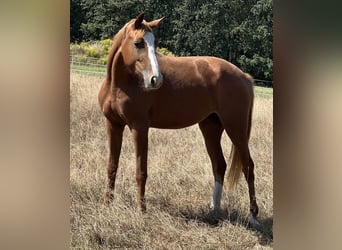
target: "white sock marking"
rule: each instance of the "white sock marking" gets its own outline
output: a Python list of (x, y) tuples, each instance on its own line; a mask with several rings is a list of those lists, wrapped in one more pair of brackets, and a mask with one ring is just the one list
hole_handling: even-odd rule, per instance
[(249, 221), (250, 225), (255, 226), (260, 226), (260, 222), (255, 218), (254, 217), (251, 213), (249, 219)]
[(222, 193), (222, 185), (220, 183), (216, 182), (215, 181), (214, 188), (212, 197), (212, 201), (209, 209), (216, 210), (220, 208), (221, 197)]

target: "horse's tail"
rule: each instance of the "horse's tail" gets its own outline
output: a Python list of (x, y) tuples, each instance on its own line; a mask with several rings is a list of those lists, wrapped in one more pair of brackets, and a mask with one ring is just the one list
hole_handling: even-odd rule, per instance
[[(240, 177), (243, 167), (240, 155), (235, 145), (233, 144), (232, 143), (231, 151), (229, 159), (230, 164), (230, 168), (227, 179), (228, 185), (229, 190), (234, 188), (237, 184), (240, 178)], [(245, 74), (246, 76), (251, 85), (252, 89), (251, 102), (248, 112), (248, 117), (247, 136), (248, 142), (250, 137), (252, 122), (252, 116), (254, 101), (254, 92), (253, 90), (254, 80), (252, 76), (246, 73)]]
[(251, 131), (252, 121), (252, 116), (254, 104), (254, 79), (250, 74), (246, 73), (245, 74), (247, 78), (251, 84), (252, 91), (251, 98), (251, 102), (249, 110), (248, 125), (248, 132), (247, 130), (248, 134), (247, 134), (248, 136), (248, 142), (249, 140)]

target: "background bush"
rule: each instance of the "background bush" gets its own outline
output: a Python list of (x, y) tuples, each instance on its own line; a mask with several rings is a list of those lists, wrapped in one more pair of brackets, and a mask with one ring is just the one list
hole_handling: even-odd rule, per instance
[[(70, 43), (70, 53), (74, 62), (88, 63), (95, 64), (106, 65), (107, 61), (108, 54), (111, 48), (112, 44), (112, 39), (103, 39), (105, 40), (87, 42), (75, 43)], [(174, 56), (174, 54), (166, 48), (159, 48), (158, 46), (157, 51), (167, 56)]]
[(261, 79), (272, 80), (273, 74), (273, 53), (272, 49), (273, 35), (273, 4), (272, 0), (175, 0), (171, 1), (163, 0), (127, 0), (123, 1), (115, 0), (71, 0), (70, 38), (72, 43), (79, 43), (83, 41), (103, 41), (103, 51), (99, 51), (101, 59), (108, 49), (108, 39), (112, 39), (113, 35), (126, 23), (137, 16), (140, 12), (145, 12), (145, 17), (147, 21), (165, 16), (161, 25), (154, 32), (161, 48), (167, 48), (177, 56), (194, 55), (201, 55), (216, 56), (228, 60), (255, 77)]

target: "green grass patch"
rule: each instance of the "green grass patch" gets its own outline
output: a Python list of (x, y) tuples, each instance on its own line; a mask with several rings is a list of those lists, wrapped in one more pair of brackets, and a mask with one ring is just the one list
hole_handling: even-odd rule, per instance
[(72, 71), (88, 73), (92, 73), (101, 75), (105, 75), (106, 73), (106, 67), (104, 66), (89, 65), (79, 64), (70, 64), (70, 70)]
[(254, 90), (256, 95), (261, 95), (273, 97), (273, 88), (266, 87), (256, 86), (255, 85)]

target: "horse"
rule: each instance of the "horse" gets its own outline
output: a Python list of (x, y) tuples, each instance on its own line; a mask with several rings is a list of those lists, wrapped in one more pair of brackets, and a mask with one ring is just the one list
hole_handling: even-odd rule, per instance
[(99, 103), (106, 120), (106, 125), (109, 147), (109, 152), (107, 172), (108, 181), (104, 201), (108, 205), (114, 198), (114, 188), (122, 142), (123, 131), (125, 126), (129, 127), (134, 141), (136, 164), (136, 180), (138, 189), (137, 200), (137, 206), (140, 211), (146, 211), (145, 186), (147, 178), (148, 136), (149, 128), (170, 129), (184, 128), (198, 123), (200, 128), (211, 163), (214, 177), (214, 185), (210, 209), (216, 211), (220, 208), (222, 189), (227, 166), (220, 143), (224, 129), (233, 143), (229, 159), (231, 164), (227, 179), (229, 189), (233, 188), (238, 182), (242, 171), (247, 182), (250, 202), (250, 223), (257, 224), (258, 207), (256, 201), (254, 181), (254, 163), (251, 157), (248, 144), (252, 125), (252, 113), (254, 96), (253, 85), (253, 78), (231, 63), (219, 58), (206, 56), (174, 57), (166, 56), (156, 51), (153, 30), (159, 25), (163, 18), (158, 19), (148, 22), (144, 20), (143, 12), (123, 26), (113, 38), (113, 44), (108, 57), (106, 77), (103, 81), (98, 96)]

